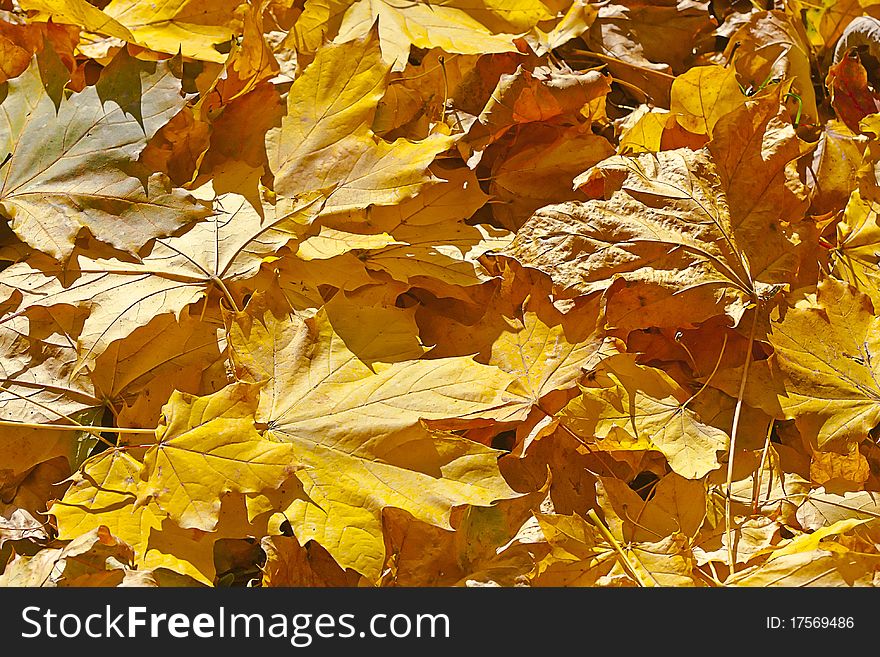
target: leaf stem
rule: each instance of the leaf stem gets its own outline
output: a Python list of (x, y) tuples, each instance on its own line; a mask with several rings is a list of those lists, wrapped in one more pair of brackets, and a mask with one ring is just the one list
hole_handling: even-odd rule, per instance
[[(88, 428), (81, 424), (71, 417), (61, 412), (51, 408), (37, 401), (24, 396), (9, 388), (3, 388), (4, 392), (8, 393), (23, 401), (31, 403), (48, 412), (52, 413), (69, 422), (75, 427), (71, 430), (84, 431), (90, 433), (100, 441), (111, 447), (117, 447), (101, 435), (100, 430)], [(21, 428), (42, 428), (63, 426), (65, 425), (57, 425), (34, 423), (24, 423), (16, 421), (4, 420), (0, 420), (0, 426), (13, 426)]]
[(747, 381), (749, 366), (751, 362), (752, 351), (757, 325), (759, 306), (755, 305), (754, 315), (750, 332), (745, 361), (741, 377), (733, 419), (728, 454), (728, 462), (725, 501), (725, 528), (727, 539), (728, 565), (731, 576), (735, 571), (735, 558), (733, 540), (733, 533), (731, 517), (731, 504), (734, 458), (736, 442), (740, 419), (745, 388)]
[(760, 488), (762, 481), (762, 474), (768, 458), (772, 432), (773, 432), (774, 422), (771, 420), (766, 437), (763, 449), (761, 462), (754, 481), (752, 500), (752, 512), (754, 516), (758, 511), (760, 492)]
[[(82, 431), (91, 433), (98, 432), (118, 433), (149, 434), (155, 434), (155, 429), (116, 427), (111, 427), (84, 425), (61, 425), (42, 423), (33, 423), (5, 420), (0, 420), (0, 426), (5, 426), (29, 429), (45, 429), (65, 431)], [(118, 446), (110, 444), (115, 448)]]
[(241, 312), (234, 298), (222, 279), (217, 276), (211, 276), (211, 282), (218, 286), (218, 287), (222, 292), (236, 314), (242, 313)]
[(621, 558), (623, 567), (637, 583), (639, 587), (646, 587), (645, 583), (641, 578), (636, 569), (620, 545), (610, 531), (600, 519), (594, 510), (590, 509), (587, 513), (588, 518), (597, 528), (603, 536), (612, 546)]

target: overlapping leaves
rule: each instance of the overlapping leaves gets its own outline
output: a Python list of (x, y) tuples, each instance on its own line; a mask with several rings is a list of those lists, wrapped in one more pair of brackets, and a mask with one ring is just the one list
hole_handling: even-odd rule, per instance
[[(775, 9), (702, 2), (368, 2), (364, 0), (146, 3), (18, 0), (0, 14), (0, 583), (34, 586), (315, 585), (691, 586), (866, 585), (877, 581), (878, 349), (877, 121), (872, 63), (852, 53), (835, 63), (835, 40), (863, 5), (783, 3)], [(814, 94), (813, 80), (826, 80), (828, 97)]]

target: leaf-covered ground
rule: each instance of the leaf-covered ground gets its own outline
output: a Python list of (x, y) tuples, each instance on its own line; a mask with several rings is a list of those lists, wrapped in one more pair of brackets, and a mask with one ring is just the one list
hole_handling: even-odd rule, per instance
[(109, 0), (0, 0), (0, 584), (34, 586), (486, 586), (852, 586), (880, 582), (880, 288), (880, 21), (880, 2), (454, 0), (401, 3), (384, 0)]

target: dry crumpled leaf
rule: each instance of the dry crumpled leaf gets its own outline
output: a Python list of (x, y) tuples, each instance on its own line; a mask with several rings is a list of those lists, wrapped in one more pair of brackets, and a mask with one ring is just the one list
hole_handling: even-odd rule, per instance
[(761, 516), (753, 518), (749, 518), (738, 524), (730, 535), (724, 527), (719, 527), (717, 532), (704, 537), (700, 545), (695, 545), (693, 550), (697, 563), (701, 565), (708, 562), (725, 563), (728, 559), (728, 546), (732, 536), (734, 557), (737, 564), (749, 564), (764, 554), (775, 545), (779, 543), (781, 526), (777, 521), (766, 517)]
[(48, 549), (32, 557), (16, 556), (0, 576), (0, 586), (41, 586), (45, 587), (110, 586), (119, 586), (133, 569), (131, 548), (112, 535), (107, 528), (102, 526), (78, 537), (62, 548)]
[(535, 210), (548, 204), (565, 200), (584, 200), (584, 194), (572, 189), (574, 177), (613, 154), (613, 149), (606, 138), (587, 132), (582, 132), (581, 126), (562, 129), (536, 129), (521, 133), (503, 156), (493, 162), (490, 191), (493, 196), (492, 212), (495, 219), (510, 230), (517, 230)]
[(696, 536), (706, 516), (706, 487), (702, 481), (686, 479), (673, 472), (658, 480), (645, 500), (621, 480), (608, 477), (600, 478), (597, 488), (598, 502), (609, 530), (618, 540), (628, 543), (633, 541), (648, 542), (678, 534), (690, 538)]
[(387, 510), (384, 516), (387, 549), (392, 556), (389, 567), (383, 575), (382, 584), (388, 586), (515, 586), (522, 585), (537, 555), (544, 550), (543, 538), (531, 511), (539, 503), (543, 509), (547, 505), (546, 486), (536, 491), (516, 498), (500, 501), (490, 507), (468, 507), (456, 509), (451, 516), (452, 531), (421, 522), (400, 511)]
[(608, 67), (613, 75), (633, 85), (657, 106), (668, 107), (669, 87), (673, 80), (672, 74), (683, 73), (691, 62), (695, 43), (700, 32), (711, 28), (705, 3), (689, 0), (663, 0), (659, 2), (645, 2), (641, 0), (616, 0), (599, 7), (598, 16), (584, 38), (590, 49), (608, 57)]
[(577, 515), (565, 516), (559, 515), (540, 514), (536, 516), (543, 534), (550, 545), (550, 553), (538, 563), (530, 577), (533, 586), (596, 586), (600, 578), (607, 574), (613, 566), (616, 555), (612, 547), (606, 543), (597, 529)]
[[(47, 69), (60, 64), (71, 73), (76, 69), (77, 64), (73, 52), (79, 40), (79, 28), (74, 26), (60, 25), (54, 23), (42, 24), (25, 24), (0, 20), (0, 51), (2, 58), (0, 65), (0, 83), (16, 77), (26, 70), (31, 62), (32, 57), (35, 53), (41, 66)], [(66, 74), (58, 70), (58, 77), (66, 79)], [(51, 77), (47, 72), (44, 77)]]
[(734, 66), (742, 84), (757, 89), (771, 80), (791, 80), (791, 93), (797, 102), (791, 104), (800, 124), (815, 124), (818, 114), (811, 76), (810, 50), (803, 27), (781, 11), (754, 12), (748, 19), (730, 38), (726, 54), (733, 57)]
[(318, 543), (310, 542), (302, 547), (295, 537), (279, 536), (267, 536), (262, 539), (260, 544), (266, 555), (266, 563), (263, 569), (263, 585), (270, 587), (315, 587), (356, 586), (360, 577), (352, 571), (343, 571), (330, 556)]
[(469, 139), (478, 149), (499, 138), (510, 129), (523, 124), (556, 122), (579, 112), (592, 101), (607, 94), (610, 89), (609, 79), (597, 71), (582, 72), (548, 67), (541, 67), (531, 71), (520, 65), (514, 73), (502, 75), (494, 92), (470, 132)]
[(820, 48), (830, 55), (844, 30), (853, 19), (862, 15), (864, 11), (864, 6), (871, 4), (871, 0), (849, 0), (842, 2), (835, 0), (821, 0), (817, 2), (797, 0), (792, 3), (792, 8), (803, 16), (805, 31), (811, 45)]
[(880, 98), (869, 85), (867, 72), (860, 60), (859, 51), (853, 48), (836, 64), (830, 67), (825, 82), (829, 92), (832, 106), (838, 119), (854, 132), (858, 132), (860, 120), (880, 110)]
[(511, 237), (509, 232), (481, 224), (471, 226), (462, 221), (453, 221), (443, 218), (432, 224), (404, 222), (392, 229), (394, 233), (355, 233), (322, 227), (318, 234), (305, 239), (297, 246), (296, 256), (302, 260), (320, 263), (321, 270), (333, 269), (337, 272), (339, 287), (352, 290), (384, 280), (383, 273), (400, 282), (420, 285), (442, 296), (468, 296), (456, 287), (465, 288), (483, 283), (491, 278), (479, 258), (489, 251), (499, 250), (509, 244)]
[[(523, 227), (505, 254), (550, 275), (557, 295), (565, 298), (605, 291), (609, 298), (607, 316), (610, 325), (630, 329), (651, 326), (683, 326), (723, 313), (738, 323), (748, 302), (791, 279), (797, 265), (787, 223), (799, 220), (804, 209), (804, 193), (790, 164), (801, 152), (797, 137), (774, 100), (767, 99), (724, 116), (707, 148), (696, 151), (685, 149), (627, 158), (615, 155), (574, 181), (598, 200), (550, 206), (539, 210)], [(747, 134), (762, 135), (760, 140), (748, 140)]]
[(620, 564), (618, 552), (605, 540), (595, 526), (576, 515), (571, 516), (543, 515), (537, 516), (543, 532), (551, 546), (551, 551), (536, 567), (532, 575), (532, 583), (536, 586), (634, 586), (634, 575), (643, 586), (694, 586), (696, 581), (692, 573), (694, 563), (686, 538), (680, 534), (673, 534), (657, 542), (648, 542), (623, 548), (628, 570)]

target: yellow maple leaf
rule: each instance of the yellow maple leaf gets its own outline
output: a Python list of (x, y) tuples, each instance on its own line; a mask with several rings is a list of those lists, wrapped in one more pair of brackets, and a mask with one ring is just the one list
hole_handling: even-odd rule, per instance
[(290, 444), (266, 440), (255, 430), (253, 415), (257, 408), (257, 386), (241, 383), (229, 385), (213, 395), (199, 398), (179, 393), (173, 394), (164, 410), (164, 422), (156, 429), (157, 443), (145, 452), (138, 490), (138, 505), (151, 500), (181, 527), (212, 531), (217, 525), (222, 495), (228, 492), (255, 493), (279, 487), (300, 466), (294, 449)]
[(524, 398), (520, 408), (511, 413), (510, 418), (526, 413), (535, 405), (546, 413), (554, 411), (541, 406), (544, 397), (556, 391), (574, 389), (582, 373), (591, 369), (604, 359), (618, 352), (623, 346), (620, 342), (603, 336), (596, 325), (598, 318), (586, 313), (580, 322), (568, 321), (552, 307), (527, 302), (522, 318), (509, 320), (510, 324), (493, 342), (488, 362), (515, 376), (516, 381), (510, 392), (519, 394)]
[(583, 387), (581, 396), (573, 400), (559, 415), (560, 422), (576, 435), (586, 440), (596, 437), (600, 449), (645, 450), (656, 449), (665, 455), (673, 471), (688, 479), (698, 479), (720, 466), (716, 454), (727, 447), (729, 439), (725, 431), (703, 422), (697, 413), (689, 407), (690, 395), (683, 390), (664, 371), (635, 365), (628, 354), (607, 359), (602, 366), (610, 382), (609, 387)]
[(373, 580), (378, 577), (384, 557), (380, 517), (384, 506), (401, 507), (425, 522), (447, 527), (451, 506), (467, 503), (485, 505), (513, 494), (498, 472), (495, 451), (453, 435), (428, 432), (420, 423), (427, 420), (492, 417), (514, 399), (504, 391), (513, 379), (496, 368), (479, 364), (469, 358), (406, 361), (367, 367), (335, 335), (324, 311), (306, 321), (267, 298), (255, 293), (245, 311), (230, 317), (230, 342), (235, 364), (242, 376), (264, 381), (257, 419), (266, 424), (270, 435), (290, 446), (305, 469), (297, 472), (309, 499), (297, 500), (283, 512), (302, 543), (312, 538), (325, 547), (341, 566), (353, 568)]
[[(331, 0), (327, 2), (308, 1), (292, 32), (298, 48), (310, 51), (317, 50), (322, 38), (335, 29), (335, 42), (344, 43), (361, 38), (369, 32), (377, 22), (384, 60), (399, 70), (405, 65), (411, 46), (428, 49), (438, 47), (449, 53), (470, 54), (515, 51), (514, 38), (527, 32), (541, 22), (556, 18), (556, 12), (539, 0), (485, 0), (475, 3), (458, 0), (439, 2), (433, 0), (401, 6), (386, 0)], [(576, 22), (576, 14), (569, 22)]]
[(292, 86), (287, 99), (288, 112), (278, 128), (269, 131), (266, 138), (269, 165), (274, 177), (274, 189), (277, 195), (292, 198), (309, 191), (326, 190), (327, 198), (325, 212), (338, 212), (370, 205), (385, 205), (397, 203), (415, 194), (421, 186), (434, 180), (426, 170), (437, 155), (449, 148), (453, 139), (442, 133), (433, 134), (419, 143), (400, 138), (390, 143), (377, 138), (370, 128), (370, 122), (385, 88), (389, 67), (382, 61), (377, 37), (372, 32), (349, 44), (329, 46), (320, 50), (313, 62)]
[(817, 442), (819, 449), (840, 449), (865, 439), (868, 433), (880, 420), (880, 390), (875, 376), (880, 360), (875, 356), (880, 348), (880, 324), (869, 298), (846, 284), (831, 278), (826, 278), (819, 283), (815, 305), (791, 308), (773, 324), (769, 339), (774, 348), (776, 365), (781, 373), (783, 390), (778, 399), (787, 417), (794, 418), (805, 437)]
[(5, 270), (0, 283), (23, 293), (25, 305), (33, 307), (74, 306), (89, 309), (89, 314), (78, 337), (79, 355), (78, 369), (95, 360), (113, 341), (127, 336), (150, 321), (157, 315), (171, 313), (179, 315), (186, 306), (199, 300), (214, 286), (222, 291), (231, 306), (237, 305), (226, 284), (231, 281), (252, 276), (257, 272), (263, 259), (301, 233), (313, 213), (315, 202), (307, 203), (297, 211), (264, 222), (260, 214), (242, 197), (234, 195), (217, 199), (215, 217), (198, 224), (181, 236), (154, 241), (137, 264), (117, 259), (78, 257), (76, 266), (63, 267), (33, 259)]
[(851, 194), (845, 208), (843, 218), (837, 225), (837, 246), (832, 252), (835, 275), (854, 286), (861, 292), (869, 296), (875, 305), (880, 303), (880, 266), (877, 255), (880, 242), (880, 226), (877, 222), (878, 204), (869, 198), (864, 198), (857, 188)]
[(80, 26), (87, 30), (100, 33), (126, 41), (134, 39), (131, 33), (124, 25), (119, 23), (113, 18), (85, 0), (52, 0), (24, 0), (19, 5), (26, 10), (33, 10), (46, 15), (50, 15), (58, 22)]
[(234, 10), (241, 4), (239, 0), (172, 0), (158, 4), (138, 2), (134, 0), (112, 0), (100, 10), (82, 0), (62, 0), (58, 2), (48, 2), (44, 0), (25, 0), (22, 8), (37, 10), (43, 16), (60, 22), (83, 26), (87, 30), (133, 42), (159, 52), (174, 54), (180, 52), (185, 56), (200, 60), (222, 63), (226, 58), (218, 47), (230, 40), (238, 28)]

